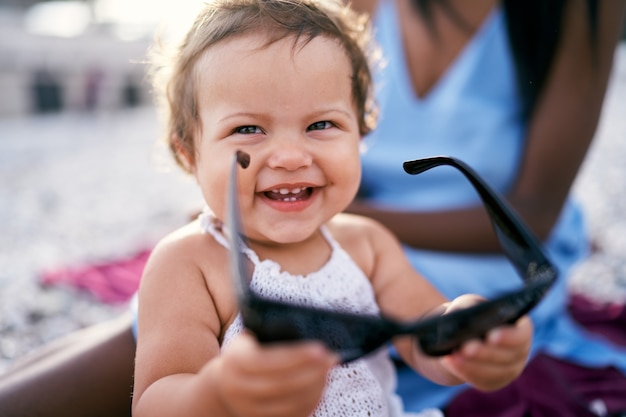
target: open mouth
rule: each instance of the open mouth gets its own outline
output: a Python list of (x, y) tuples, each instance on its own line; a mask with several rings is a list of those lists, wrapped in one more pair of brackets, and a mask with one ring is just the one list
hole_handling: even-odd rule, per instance
[(293, 188), (286, 188), (274, 189), (263, 193), (269, 199), (277, 201), (292, 202), (304, 200), (310, 197), (313, 191), (313, 187), (297, 187)]

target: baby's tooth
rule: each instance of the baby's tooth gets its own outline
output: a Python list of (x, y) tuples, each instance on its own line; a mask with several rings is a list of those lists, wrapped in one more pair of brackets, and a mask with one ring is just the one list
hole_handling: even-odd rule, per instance
[(279, 191), (281, 195), (285, 195), (290, 193), (289, 189), (285, 188), (281, 188)]

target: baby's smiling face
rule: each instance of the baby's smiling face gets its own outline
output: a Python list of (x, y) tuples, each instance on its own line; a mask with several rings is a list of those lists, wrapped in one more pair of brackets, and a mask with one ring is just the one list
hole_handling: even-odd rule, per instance
[(239, 197), (245, 233), (252, 240), (269, 243), (294, 243), (307, 239), (322, 225), (348, 205), (356, 193), (360, 181), (359, 130), (357, 113), (352, 92), (351, 65), (343, 48), (335, 41), (319, 36), (306, 43), (294, 44), (294, 37), (288, 37), (265, 46), (263, 37), (255, 33), (230, 38), (210, 47), (196, 65), (199, 112), (202, 129), (195, 143), (196, 151), (195, 164), (192, 168), (207, 203), (219, 218), (224, 218), (229, 166), (236, 151), (241, 150), (251, 155), (250, 166), (239, 173)]

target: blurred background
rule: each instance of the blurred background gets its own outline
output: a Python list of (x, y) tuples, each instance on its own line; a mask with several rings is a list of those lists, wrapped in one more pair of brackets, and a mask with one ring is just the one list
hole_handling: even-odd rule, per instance
[[(93, 269), (88, 281), (76, 282), (67, 277), (49, 285), (43, 285), (66, 268), (78, 268), (134, 259), (137, 254), (150, 248), (163, 235), (186, 222), (190, 214), (202, 206), (194, 182), (177, 168), (160, 140), (161, 125), (146, 77), (146, 54), (156, 35), (166, 38), (177, 34), (176, 29), (194, 16), (200, 0), (153, 1), (146, 0), (34, 1), (30, 0), (0, 0), (0, 372), (15, 359), (43, 343), (75, 329), (105, 320), (126, 309), (127, 300), (122, 296), (129, 288), (107, 288), (106, 278)], [(108, 292), (117, 297), (97, 297)]]
[[(146, 77), (146, 54), (157, 33), (166, 38), (180, 34), (179, 28), (192, 19), (202, 0), (96, 0), (70, 1), (0, 0), (0, 373), (16, 359), (41, 344), (76, 329), (111, 318), (127, 308), (127, 299), (105, 300), (72, 281), (51, 283), (44, 278), (64, 268), (80, 268), (127, 259), (131, 262), (166, 233), (183, 224), (200, 205), (200, 196), (193, 181), (174, 166), (167, 150), (159, 140), (161, 125)], [(626, 143), (626, 25), (593, 148), (574, 187), (589, 214), (590, 229), (600, 250), (572, 276), (572, 287), (606, 302), (626, 300)], [(105, 287), (96, 274), (89, 285)]]
[[(146, 49), (153, 41), (156, 29), (165, 36), (172, 33), (176, 25), (185, 21), (200, 3), (199, 0), (164, 1), (134, 0), (80, 0), (69, 1), (0, 0), (0, 89), (2, 96), (0, 103), (0, 117), (12, 117), (30, 114), (64, 111), (94, 111), (138, 106), (150, 101), (148, 86), (144, 79), (144, 64)], [(167, 16), (167, 26), (162, 22)]]

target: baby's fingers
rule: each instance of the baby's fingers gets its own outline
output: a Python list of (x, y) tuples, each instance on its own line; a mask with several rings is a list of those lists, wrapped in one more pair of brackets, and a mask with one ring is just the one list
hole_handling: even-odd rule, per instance
[(307, 342), (264, 345), (259, 344), (250, 334), (244, 333), (233, 340), (221, 357), (223, 371), (220, 386), (220, 393), (228, 407), (234, 414), (253, 416), (305, 416), (311, 413), (320, 399), (325, 385), (327, 373), (337, 362), (337, 358), (319, 343)]
[(487, 390), (494, 390), (502, 387), (516, 378), (524, 369), (530, 349), (532, 337), (532, 325), (528, 317), (522, 317), (514, 325), (502, 326), (489, 332), (484, 340), (472, 340), (467, 342), (456, 352), (443, 359), (445, 365), (452, 373), (480, 389)]
[(457, 353), (468, 359), (472, 360), (499, 363), (507, 363), (521, 359), (525, 359), (529, 353), (532, 341), (532, 323), (528, 317), (524, 316), (519, 319), (514, 325), (503, 325), (491, 330), (485, 337), (484, 340), (471, 340), (462, 345)]
[(487, 346), (496, 350), (501, 350), (512, 353), (516, 352), (521, 354), (526, 358), (531, 348), (533, 329), (532, 322), (528, 316), (523, 316), (512, 325), (507, 325), (496, 328), (489, 332), (486, 339)]

